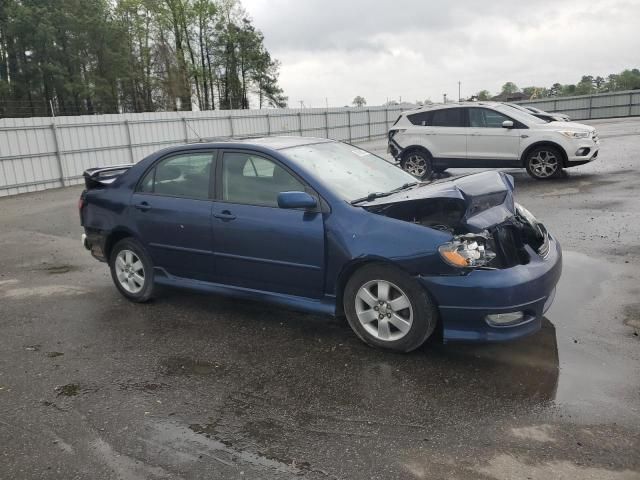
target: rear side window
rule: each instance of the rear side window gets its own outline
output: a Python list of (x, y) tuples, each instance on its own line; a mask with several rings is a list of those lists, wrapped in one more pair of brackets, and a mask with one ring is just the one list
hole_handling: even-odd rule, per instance
[(138, 192), (152, 193), (160, 195), (183, 197), (197, 199), (208, 199), (213, 157), (213, 153), (199, 153), (195, 154), (185, 154), (173, 156), (158, 162), (144, 177), (138, 188)]
[(406, 116), (413, 125), (422, 126), (427, 126), (431, 125), (432, 117), (434, 112), (429, 111), (425, 112), (420, 112)]
[(433, 113), (432, 126), (449, 127), (464, 127), (463, 116), (463, 108), (447, 108), (445, 109), (435, 110)]

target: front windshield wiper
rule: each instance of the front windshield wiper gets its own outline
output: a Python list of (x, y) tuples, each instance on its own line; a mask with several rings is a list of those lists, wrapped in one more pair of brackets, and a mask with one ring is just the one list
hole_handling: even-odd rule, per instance
[(368, 201), (372, 201), (376, 199), (388, 196), (398, 192), (412, 187), (418, 184), (420, 182), (410, 182), (404, 184), (401, 186), (391, 190), (387, 192), (373, 192), (364, 197), (359, 198), (351, 201), (352, 206), (362, 202)]

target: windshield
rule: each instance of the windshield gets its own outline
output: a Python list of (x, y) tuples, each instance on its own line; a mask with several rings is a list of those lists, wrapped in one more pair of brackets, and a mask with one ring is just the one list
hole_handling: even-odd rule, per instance
[(415, 178), (382, 158), (354, 146), (338, 142), (326, 142), (283, 149), (282, 152), (298, 164), (321, 179), (324, 183), (342, 198), (350, 202), (376, 192), (386, 192), (399, 188), (408, 183), (416, 182)]

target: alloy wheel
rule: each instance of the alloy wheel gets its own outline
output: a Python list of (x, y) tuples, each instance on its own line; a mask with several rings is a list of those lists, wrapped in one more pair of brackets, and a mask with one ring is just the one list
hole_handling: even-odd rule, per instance
[(409, 298), (399, 287), (392, 283), (384, 280), (373, 280), (366, 283), (358, 290), (355, 300), (356, 314), (364, 329), (371, 335), (377, 339), (385, 341), (395, 341), (401, 339), (410, 331), (413, 321), (413, 310)]
[(530, 157), (529, 163), (531, 171), (539, 178), (547, 178), (553, 176), (558, 171), (559, 165), (558, 158), (554, 152), (547, 150), (538, 150), (534, 156)]
[(422, 156), (418, 154), (409, 155), (404, 164), (404, 168), (407, 172), (416, 177), (421, 178), (427, 173), (427, 163), (426, 159)]
[(124, 249), (117, 254), (115, 265), (115, 270), (118, 281), (124, 290), (130, 293), (135, 294), (139, 293), (143, 288), (145, 283), (145, 275), (144, 266), (140, 258), (132, 250)]

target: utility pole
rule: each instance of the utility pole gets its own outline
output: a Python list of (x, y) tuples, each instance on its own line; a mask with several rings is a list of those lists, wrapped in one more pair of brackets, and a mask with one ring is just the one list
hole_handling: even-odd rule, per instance
[(461, 99), (461, 81), (458, 81), (458, 100), (460, 103)]

